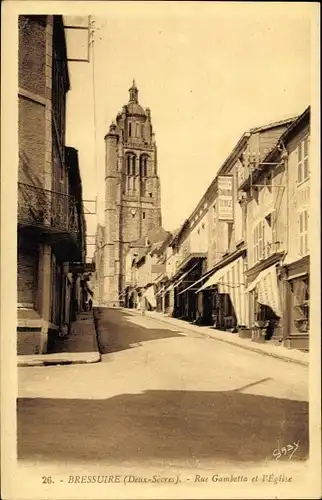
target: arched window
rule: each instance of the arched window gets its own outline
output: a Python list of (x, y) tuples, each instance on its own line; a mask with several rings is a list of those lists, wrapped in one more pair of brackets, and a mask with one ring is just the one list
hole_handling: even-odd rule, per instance
[(131, 175), (131, 157), (129, 154), (127, 157), (127, 175)]
[(147, 177), (147, 174), (148, 158), (146, 155), (142, 155), (140, 158), (140, 174), (141, 178)]
[(136, 157), (134, 154), (132, 157), (132, 175), (136, 175)]

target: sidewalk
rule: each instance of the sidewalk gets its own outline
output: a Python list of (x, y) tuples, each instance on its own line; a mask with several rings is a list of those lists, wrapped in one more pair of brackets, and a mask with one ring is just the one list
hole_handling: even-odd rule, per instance
[[(309, 353), (304, 352), (294, 349), (289, 349), (281, 345), (263, 344), (256, 343), (249, 339), (243, 339), (238, 336), (238, 334), (234, 334), (228, 331), (222, 331), (209, 327), (194, 325), (185, 321), (171, 317), (159, 312), (151, 311), (146, 311), (145, 315), (155, 319), (172, 325), (184, 330), (196, 332), (207, 337), (245, 349), (253, 351), (264, 355), (268, 355), (285, 361), (292, 362), (307, 366), (309, 365)], [(138, 311), (133, 309), (126, 309), (127, 312), (135, 314), (142, 314)]]
[(48, 349), (48, 354), (30, 355), (23, 355), (17, 356), (18, 360), (18, 367), (29, 366), (67, 365), (68, 364), (83, 364), (100, 362), (101, 357), (99, 351), (96, 333), (94, 324), (93, 311), (78, 314), (76, 321), (72, 323), (70, 335), (63, 337), (58, 337), (52, 341)]

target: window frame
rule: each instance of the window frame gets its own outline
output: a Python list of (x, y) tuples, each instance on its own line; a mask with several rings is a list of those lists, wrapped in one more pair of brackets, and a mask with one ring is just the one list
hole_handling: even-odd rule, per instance
[(310, 176), (309, 165), (309, 151), (310, 135), (308, 134), (300, 141), (297, 147), (297, 185), (300, 185), (308, 180)]
[(309, 254), (308, 230), (309, 220), (309, 213), (307, 208), (304, 209), (298, 212), (298, 222), (299, 238), (299, 242), (298, 251), (300, 256), (303, 257)]

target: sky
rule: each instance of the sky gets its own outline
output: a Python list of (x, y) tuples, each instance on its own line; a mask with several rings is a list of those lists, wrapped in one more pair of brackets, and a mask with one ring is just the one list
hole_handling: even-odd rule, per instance
[[(117, 113), (129, 99), (128, 91), (134, 77), (139, 90), (139, 102), (144, 107), (150, 107), (158, 149), (158, 170), (161, 182), (162, 219), (164, 228), (170, 231), (180, 226), (193, 210), (243, 132), (252, 127), (299, 114), (310, 104), (311, 22), (312, 4), (293, 3), (283, 4), (260, 3), (240, 4), (165, 2), (107, 2), (99, 14), (91, 17), (95, 24), (94, 47), (90, 54), (90, 62), (69, 62), (71, 87), (67, 103), (67, 144), (78, 148), (84, 199), (94, 200), (98, 195), (98, 213), (87, 217), (88, 236), (95, 234), (97, 221), (104, 224), (104, 137)], [(79, 32), (68, 30), (68, 57), (84, 57), (86, 45)], [(89, 244), (88, 255), (95, 249)], [(87, 208), (93, 208), (93, 204), (84, 203)]]

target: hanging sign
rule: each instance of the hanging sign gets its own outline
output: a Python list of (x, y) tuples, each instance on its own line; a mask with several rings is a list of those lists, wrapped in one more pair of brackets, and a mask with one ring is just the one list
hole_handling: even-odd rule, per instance
[(221, 220), (233, 221), (233, 180), (232, 176), (219, 176), (218, 179), (218, 219)]

